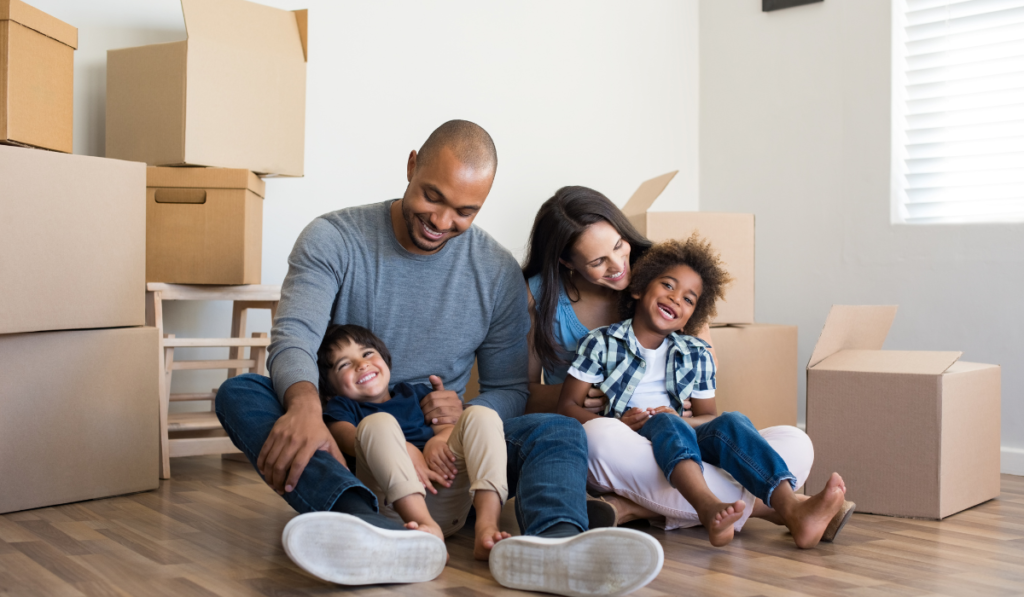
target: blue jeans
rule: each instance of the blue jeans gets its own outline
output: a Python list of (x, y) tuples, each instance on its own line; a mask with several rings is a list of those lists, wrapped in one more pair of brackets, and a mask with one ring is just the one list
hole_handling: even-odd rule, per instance
[(747, 417), (738, 412), (725, 412), (710, 421), (694, 429), (681, 418), (673, 414), (661, 413), (649, 419), (639, 431), (641, 435), (651, 441), (654, 455), (658, 465), (669, 480), (674, 469), (680, 461), (693, 460), (703, 467), (702, 461), (722, 469), (732, 475), (741, 486), (770, 506), (770, 499), (773, 492), (783, 480), (788, 480), (794, 490), (796, 477), (790, 472), (782, 458), (761, 436)]
[[(507, 449), (509, 497), (516, 496), (516, 512), (523, 534), (536, 535), (558, 523), (565, 522), (584, 530), (588, 528), (586, 503), (587, 453), (586, 437), (581, 425), (575, 420), (552, 414), (535, 414), (517, 417), (504, 422), (505, 440)], [(253, 374), (245, 374), (228, 380), (220, 386), (215, 403), (218, 417), (233, 442), (255, 466), (260, 451), (276, 421), (284, 412), (269, 378)], [(344, 491), (355, 491), (376, 510), (378, 506), (375, 496), (347, 469), (326, 452), (318, 451), (310, 461), (292, 492), (285, 493), (284, 498), (297, 512), (330, 511)]]

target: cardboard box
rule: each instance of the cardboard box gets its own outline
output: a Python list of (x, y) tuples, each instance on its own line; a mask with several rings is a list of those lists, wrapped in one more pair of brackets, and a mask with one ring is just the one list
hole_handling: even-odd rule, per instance
[(137, 326), (145, 324), (145, 168), (143, 164), (0, 145), (0, 334), (50, 330)]
[(961, 352), (881, 351), (895, 314), (896, 306), (835, 306), (830, 312), (807, 367), (807, 431), (815, 446), (815, 463), (808, 482), (808, 493), (820, 492), (833, 470), (843, 475), (849, 499), (857, 503), (859, 512), (918, 518), (941, 519), (1000, 495), (1000, 366), (958, 361)]
[(190, 165), (245, 169), (265, 174), (303, 176), (306, 72), (306, 10), (291, 12), (240, 0), (181, 0), (188, 37), (186, 41), (107, 51), (106, 156), (139, 161), (155, 166)]
[(171, 168), (149, 167), (147, 171), (146, 281), (191, 284), (259, 284), (261, 278), (263, 197), (266, 184), (252, 172), (237, 169), (201, 168)]
[(655, 242), (671, 239), (686, 240), (695, 230), (709, 240), (721, 256), (726, 269), (735, 280), (727, 289), (725, 300), (717, 305), (718, 314), (712, 323), (725, 324), (748, 324), (754, 322), (754, 281), (755, 227), (753, 214), (697, 212), (652, 212), (648, 210), (678, 172), (674, 171), (643, 183), (624, 206), (622, 210), (639, 232)]
[(74, 54), (78, 41), (77, 29), (19, 0), (0, 0), (0, 143), (30, 146), (71, 153), (73, 129), (73, 70)]
[(4, 480), (0, 496), (0, 513), (148, 490), (158, 487), (158, 332), (154, 327), (0, 335), (0, 456), (0, 479)]
[(719, 412), (736, 411), (746, 415), (758, 429), (779, 425), (795, 426), (797, 422), (798, 376), (797, 326), (753, 324), (741, 326), (712, 327), (711, 335), (718, 365), (716, 376), (716, 404)]

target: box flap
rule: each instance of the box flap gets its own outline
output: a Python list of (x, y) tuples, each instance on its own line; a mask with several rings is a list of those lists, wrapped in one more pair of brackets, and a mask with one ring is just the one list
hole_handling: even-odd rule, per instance
[(814, 371), (845, 371), (871, 373), (915, 374), (922, 375), (940, 375), (947, 371), (958, 360), (962, 353), (957, 351), (886, 351), (870, 349), (846, 349), (835, 353), (827, 357), (814, 366)]
[(306, 63), (296, 13), (241, 0), (181, 0), (188, 37), (185, 154), (185, 162), (192, 165), (244, 168), (260, 173), (303, 176), (305, 116)]
[(11, 20), (77, 50), (78, 40), (78, 29), (36, 8), (18, 0), (0, 0), (0, 21)]
[(214, 189), (248, 189), (260, 197), (264, 197), (265, 191), (265, 183), (255, 173), (242, 169), (182, 167), (147, 167), (147, 188), (191, 188)]
[(308, 63), (308, 10), (305, 9), (292, 11), (295, 15), (303, 52), (304, 60)]
[(881, 350), (898, 308), (894, 305), (882, 306), (867, 306), (833, 305), (830, 311), (808, 364), (808, 368), (812, 368), (827, 357), (841, 350), (854, 349)]
[(678, 170), (676, 170), (646, 181), (640, 185), (622, 209), (623, 213), (628, 216), (642, 215), (647, 211), (664, 190), (678, 172)]

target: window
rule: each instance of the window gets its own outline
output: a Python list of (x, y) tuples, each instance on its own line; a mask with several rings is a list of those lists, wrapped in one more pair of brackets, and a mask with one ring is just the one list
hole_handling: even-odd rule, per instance
[(893, 87), (893, 214), (894, 223), (1024, 222), (1024, 0), (894, 0)]

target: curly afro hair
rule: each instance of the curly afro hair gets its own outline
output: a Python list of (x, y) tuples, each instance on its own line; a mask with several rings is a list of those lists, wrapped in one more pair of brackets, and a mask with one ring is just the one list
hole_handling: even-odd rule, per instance
[(649, 249), (634, 265), (631, 274), (631, 279), (628, 289), (621, 293), (619, 306), (620, 316), (624, 319), (633, 317), (637, 303), (632, 294), (642, 295), (653, 281), (669, 269), (681, 265), (687, 265), (701, 277), (703, 289), (692, 314), (682, 331), (688, 335), (694, 335), (709, 321), (716, 315), (716, 302), (725, 296), (725, 287), (733, 281), (727, 271), (722, 267), (721, 258), (708, 241), (695, 232), (685, 241), (671, 240), (658, 243)]

